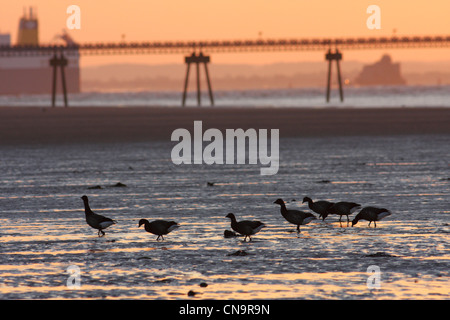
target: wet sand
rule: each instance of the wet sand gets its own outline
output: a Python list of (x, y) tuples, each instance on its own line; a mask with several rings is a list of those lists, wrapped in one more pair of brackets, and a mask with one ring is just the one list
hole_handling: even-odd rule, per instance
[(251, 128), (280, 129), (280, 137), (312, 137), (423, 134), (450, 134), (450, 108), (378, 108), (362, 109), (354, 108), (341, 109), (333, 108), (310, 109), (298, 108), (221, 108), (141, 107), (71, 107), (67, 108), (11, 107), (0, 107), (0, 145), (93, 143), (110, 142), (133, 142), (161, 140), (169, 140), (173, 130), (180, 128), (193, 129), (193, 120), (203, 120), (203, 130), (210, 128), (226, 129)]
[[(0, 209), (0, 299), (133, 299), (166, 300), (299, 299), (344, 299), (391, 300), (448, 299), (450, 251), (448, 215), (449, 176), (448, 171), (449, 109), (389, 109), (161, 108), (61, 108), (49, 109), (21, 108), (0, 108), (0, 169), (2, 179)], [(276, 175), (260, 176), (260, 165), (241, 164), (237, 165), (176, 165), (170, 160), (173, 144), (169, 138), (173, 129), (183, 127), (192, 130), (194, 120), (204, 120), (204, 128), (280, 128), (281, 137), (292, 137), (280, 143), (280, 169)], [(393, 213), (369, 229), (367, 220), (354, 225), (340, 224), (338, 216), (332, 214), (324, 221), (318, 219), (301, 227), (301, 234), (281, 216), (279, 207), (272, 202), (279, 197), (289, 201), (288, 208), (310, 211), (300, 200), (305, 196), (330, 201), (350, 201), (387, 208)], [(260, 220), (268, 226), (245, 243), (242, 238), (223, 238), (224, 230), (230, 230), (230, 220), (224, 216), (233, 211), (240, 220)], [(80, 197), (85, 194), (90, 197), (93, 211), (118, 221), (101, 238), (86, 223)], [(182, 226), (160, 241), (137, 226), (140, 218), (175, 220)], [(381, 288), (374, 290), (368, 287), (369, 267), (379, 266), (381, 274)], [(81, 287), (73, 290), (69, 271), (74, 265), (80, 269)], [(231, 255), (239, 250), (249, 253), (244, 256)], [(191, 290), (199, 293), (194, 298), (187, 295)], [(119, 181), (127, 187), (113, 188)]]

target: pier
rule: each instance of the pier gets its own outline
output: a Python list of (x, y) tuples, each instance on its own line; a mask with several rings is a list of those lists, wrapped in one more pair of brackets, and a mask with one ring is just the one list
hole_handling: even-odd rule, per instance
[[(196, 66), (197, 84), (197, 105), (201, 106), (200, 93), (200, 64), (204, 65), (211, 105), (214, 105), (213, 93), (207, 65), (211, 60), (211, 53), (231, 53), (242, 52), (257, 53), (279, 51), (324, 51), (328, 67), (326, 95), (326, 102), (330, 100), (332, 61), (336, 61), (340, 100), (344, 101), (340, 65), (340, 61), (343, 57), (342, 50), (406, 49), (431, 48), (450, 48), (450, 35), (442, 36), (437, 35), (433, 36), (405, 36), (358, 38), (335, 38), (309, 39), (305, 38), (241, 40), (195, 41), (113, 42), (79, 43), (73, 43), (64, 46), (42, 45), (0, 46), (0, 56), (4, 57), (27, 56), (33, 56), (37, 55), (49, 57), (49, 64), (53, 69), (52, 92), (52, 107), (54, 105), (56, 70), (60, 66), (63, 86), (65, 92), (64, 66), (63, 62), (66, 56), (71, 54), (92, 55), (141, 54), (177, 54), (184, 55), (187, 68), (181, 105), (185, 107), (190, 66), (193, 62)], [(65, 96), (65, 106), (68, 106), (66, 92)]]

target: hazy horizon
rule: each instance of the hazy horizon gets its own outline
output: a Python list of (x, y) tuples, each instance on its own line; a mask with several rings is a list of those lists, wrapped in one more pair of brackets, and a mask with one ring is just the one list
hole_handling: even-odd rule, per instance
[[(240, 63), (210, 63), (209, 68), (213, 87), (217, 89), (231, 90), (235, 88), (249, 89), (262, 88), (275, 88), (320, 87), (324, 86), (327, 66), (326, 62), (308, 61), (310, 62), (278, 62), (256, 65)], [(128, 63), (109, 64), (83, 67), (80, 70), (82, 91), (91, 90), (115, 90), (119, 88), (129, 90), (133, 88), (139, 88), (139, 90), (180, 90), (185, 75), (186, 69), (185, 63), (158, 64)], [(450, 84), (450, 60), (437, 62), (400, 62), (402, 75), (406, 80), (408, 85), (423, 85)], [(353, 81), (367, 63), (360, 61), (342, 61), (343, 80), (348, 84), (353, 85)], [(195, 77), (191, 75), (192, 86)], [(202, 83), (205, 75), (201, 74)], [(396, 63), (400, 61), (392, 61)]]

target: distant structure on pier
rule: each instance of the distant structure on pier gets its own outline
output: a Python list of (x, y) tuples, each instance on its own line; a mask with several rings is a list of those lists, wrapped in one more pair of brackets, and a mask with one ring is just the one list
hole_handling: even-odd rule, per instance
[(362, 72), (355, 78), (355, 84), (364, 86), (369, 85), (403, 85), (407, 83), (401, 75), (400, 68), (400, 63), (392, 63), (392, 58), (387, 54), (382, 56), (381, 60), (378, 61), (373, 64), (364, 66)]
[(19, 26), (17, 44), (23, 46), (39, 46), (38, 31), (38, 22), (37, 17), (31, 6), (29, 9), (29, 13), (28, 17), (24, 8), (24, 14), (19, 22)]
[[(23, 16), (20, 18), (16, 46), (22, 47), (29, 47), (29, 54), (25, 55), (17, 55), (13, 53), (4, 56), (0, 56), (0, 94), (37, 94), (50, 92), (52, 75), (52, 68), (50, 68), (49, 60), (54, 52), (42, 53), (37, 49), (39, 45), (39, 25), (36, 12), (32, 7), (28, 10), (24, 9)], [(65, 72), (67, 84), (67, 89), (69, 93), (76, 93), (80, 91), (79, 50), (72, 50), (67, 57), (67, 64)], [(54, 40), (60, 42), (64, 45), (74, 45), (75, 43), (64, 30), (61, 35), (56, 35)], [(11, 46), (11, 37), (9, 33), (0, 34), (0, 46)]]

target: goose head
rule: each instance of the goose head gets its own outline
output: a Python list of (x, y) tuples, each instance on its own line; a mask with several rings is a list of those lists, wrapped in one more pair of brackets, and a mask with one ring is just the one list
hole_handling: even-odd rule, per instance
[(280, 198), (275, 201), (273, 202), (276, 204), (283, 205), (284, 203), (284, 201)]
[(139, 227), (141, 227), (141, 225), (145, 224), (147, 220), (145, 219), (140, 219), (139, 222)]
[(230, 220), (236, 219), (234, 214), (232, 213), (228, 213), (225, 217), (232, 219)]
[(302, 203), (308, 202), (312, 202), (312, 199), (308, 197), (304, 197)]

